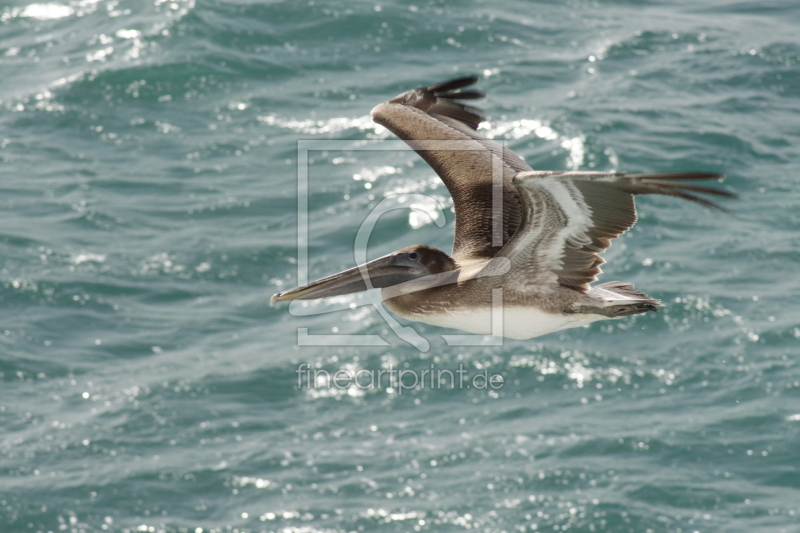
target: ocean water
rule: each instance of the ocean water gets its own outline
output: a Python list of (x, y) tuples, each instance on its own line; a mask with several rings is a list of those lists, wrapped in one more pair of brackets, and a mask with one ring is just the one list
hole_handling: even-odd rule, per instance
[[(0, 532), (282, 532), (421, 531), (800, 532), (800, 191), (800, 8), (791, 1), (660, 1), (472, 2), (185, 0), (3, 0), (0, 10), (0, 435)], [(407, 89), (466, 74), (478, 74), (489, 121), (482, 132), (505, 142), (538, 170), (587, 169), (644, 172), (703, 170), (727, 173), (723, 188), (741, 195), (728, 217), (673, 198), (639, 197), (640, 222), (609, 249), (602, 281), (625, 280), (668, 304), (664, 311), (568, 330), (524, 342), (471, 336), (461, 347), (442, 338), (460, 332), (407, 323), (391, 324), (361, 296), (294, 306), (269, 306), (269, 295), (298, 283), (351, 267), (364, 222), (383, 208), (365, 251), (370, 259), (416, 242), (449, 249), (452, 237), (451, 201), (432, 171), (415, 154), (373, 143), (394, 138), (369, 120), (371, 107)], [(377, 376), (381, 370), (405, 371), (405, 382), (333, 383), (324, 376)], [(465, 383), (413, 382), (424, 371), (467, 375)]]

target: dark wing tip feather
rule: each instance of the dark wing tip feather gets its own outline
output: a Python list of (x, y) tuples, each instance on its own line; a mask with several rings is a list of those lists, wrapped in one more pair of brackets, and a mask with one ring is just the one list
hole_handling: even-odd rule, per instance
[(697, 195), (685, 192), (684, 188), (672, 186), (672, 187), (665, 188), (662, 194), (681, 198), (701, 205), (714, 211), (724, 213), (729, 215), (732, 214), (730, 210), (723, 206), (713, 201), (709, 200)]
[(682, 198), (699, 204), (714, 211), (732, 215), (731, 211), (715, 202), (697, 195), (701, 194), (733, 199), (739, 198), (737, 194), (724, 190), (686, 183), (686, 181), (695, 181), (712, 180), (721, 181), (726, 177), (722, 174), (707, 172), (688, 172), (686, 173), (667, 173), (642, 175), (640, 179), (642, 184), (652, 187), (653, 192)]
[(469, 99), (480, 99), (485, 97), (485, 93), (478, 91), (460, 91), (456, 92), (452, 92), (442, 93), (436, 92), (435, 94), (437, 98), (466, 100)]
[(484, 93), (477, 91), (460, 91), (461, 88), (474, 84), (478, 80), (478, 76), (469, 76), (450, 80), (426, 87), (422, 87), (405, 92), (387, 102), (391, 104), (398, 104), (416, 108), (430, 114), (437, 114), (441, 116), (451, 118), (475, 130), (484, 119), (483, 113), (480, 109), (460, 103), (464, 100), (473, 100), (485, 97)]
[(442, 99), (438, 99), (436, 103), (428, 109), (428, 112), (452, 118), (467, 125), (474, 130), (477, 129), (480, 123), (484, 118), (481, 110), (473, 107), (464, 105), (450, 100)]
[(726, 178), (724, 174), (713, 172), (694, 172), (668, 172), (658, 173), (636, 174), (628, 174), (629, 176), (644, 177), (660, 180), (674, 180), (678, 181), (689, 180), (716, 180), (720, 181)]
[(478, 81), (478, 76), (467, 76), (446, 81), (423, 88), (417, 89), (427, 95), (433, 95), (434, 102), (426, 111), (430, 113), (437, 114), (457, 120), (473, 129), (477, 129), (480, 123), (484, 118), (483, 112), (477, 108), (460, 103), (458, 100), (473, 100), (482, 98), (486, 95), (479, 91), (459, 91), (464, 87), (472, 85)]
[(472, 75), (452, 79), (429, 86), (421, 88), (436, 93), (445, 93), (475, 84), (479, 80), (478, 76)]

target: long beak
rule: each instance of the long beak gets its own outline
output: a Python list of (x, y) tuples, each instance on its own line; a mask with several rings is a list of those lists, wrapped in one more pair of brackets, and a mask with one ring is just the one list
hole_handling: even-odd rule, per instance
[(344, 271), (312, 282), (306, 285), (274, 294), (269, 301), (271, 305), (278, 301), (285, 301), (297, 299), (308, 300), (341, 295), (362, 291), (373, 288), (381, 288), (391, 286), (424, 276), (429, 274), (427, 270), (418, 263), (407, 260), (404, 256), (390, 254), (361, 265)]

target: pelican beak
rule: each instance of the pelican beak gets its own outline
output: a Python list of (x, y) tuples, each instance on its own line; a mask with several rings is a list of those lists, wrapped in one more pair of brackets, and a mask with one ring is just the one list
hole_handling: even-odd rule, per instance
[(426, 268), (415, 261), (409, 260), (406, 254), (390, 254), (361, 265), (344, 271), (312, 282), (306, 285), (274, 294), (269, 301), (271, 305), (279, 301), (286, 301), (298, 299), (307, 300), (336, 296), (376, 288), (388, 287), (421, 277), (429, 274)]

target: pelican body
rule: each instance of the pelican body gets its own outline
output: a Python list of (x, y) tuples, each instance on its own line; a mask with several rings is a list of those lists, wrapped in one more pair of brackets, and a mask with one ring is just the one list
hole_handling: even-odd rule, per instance
[(592, 287), (605, 261), (600, 256), (616, 238), (636, 224), (635, 194), (661, 194), (689, 200), (713, 209), (725, 210), (699, 194), (733, 197), (729, 192), (697, 185), (697, 181), (723, 179), (719, 174), (704, 172), (651, 174), (629, 174), (613, 172), (584, 172), (534, 171), (515, 153), (476, 132), (482, 118), (481, 111), (462, 102), (485, 96), (480, 92), (460, 90), (477, 82), (477, 77), (466, 77), (408, 91), (373, 108), (371, 117), (410, 145), (438, 173), (454, 200), (455, 232), (452, 254), (424, 245), (410, 246), (367, 263), (296, 288), (275, 294), (270, 302), (335, 296), (379, 287), (385, 307), (406, 320), (481, 334), (500, 335), (515, 339), (526, 339), (594, 322), (658, 310), (662, 303), (624, 282), (610, 282)]

